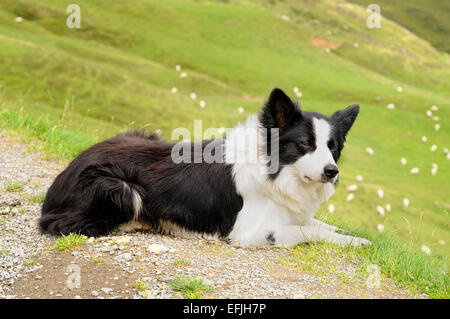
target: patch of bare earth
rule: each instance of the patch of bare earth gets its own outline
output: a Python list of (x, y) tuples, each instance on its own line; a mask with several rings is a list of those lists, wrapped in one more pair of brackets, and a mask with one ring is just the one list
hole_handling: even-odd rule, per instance
[[(142, 232), (127, 233), (117, 232), (104, 237), (87, 239), (87, 243), (66, 252), (53, 249), (56, 238), (40, 234), (37, 227), (37, 221), (40, 216), (40, 204), (29, 200), (30, 196), (45, 192), (55, 177), (64, 167), (55, 162), (41, 160), (39, 153), (29, 153), (26, 146), (19, 139), (0, 133), (0, 210), (2, 214), (0, 218), (0, 298), (184, 298), (181, 293), (170, 288), (170, 283), (179, 275), (200, 277), (214, 289), (205, 294), (206, 298), (404, 298), (412, 297), (406, 289), (396, 286), (392, 281), (382, 280), (380, 288), (368, 288), (365, 279), (352, 276), (359, 265), (331, 257), (338, 266), (328, 273), (314, 271), (314, 267), (308, 271), (299, 266), (303, 261), (298, 259), (291, 263), (291, 252), (285, 249), (269, 248), (237, 248), (224, 243), (192, 238), (187, 239)], [(24, 184), (23, 190), (15, 192), (4, 191), (7, 184), (12, 182)], [(315, 263), (305, 259), (305, 263)], [(136, 287), (136, 281), (142, 284)]]

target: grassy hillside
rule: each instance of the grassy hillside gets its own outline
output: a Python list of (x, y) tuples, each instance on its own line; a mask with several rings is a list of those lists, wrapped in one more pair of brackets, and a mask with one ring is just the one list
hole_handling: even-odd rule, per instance
[[(367, 29), (365, 7), (345, 1), (205, 1), (156, 1), (152, 0), (106, 1), (80, 0), (82, 29), (70, 29), (65, 26), (67, 1), (55, 0), (5, 0), (0, 6), (0, 75), (1, 97), (0, 125), (43, 140), (47, 154), (69, 159), (95, 141), (129, 128), (143, 127), (160, 130), (167, 139), (174, 127), (193, 128), (193, 119), (203, 119), (203, 127), (233, 127), (235, 123), (256, 112), (275, 85), (294, 95), (292, 88), (297, 86), (302, 93), (300, 101), (303, 108), (329, 114), (352, 103), (361, 104), (361, 112), (351, 133), (340, 163), (341, 178), (337, 193), (331, 200), (336, 209), (332, 216), (324, 210), (322, 216), (368, 234), (372, 238), (378, 234), (378, 224), (384, 225), (384, 234), (406, 244), (421, 257), (444, 265), (442, 269), (448, 271), (449, 247), (448, 212), (449, 208), (448, 161), (442, 149), (450, 146), (448, 121), (450, 109), (450, 57), (431, 39), (419, 37), (429, 33), (413, 33), (402, 26), (411, 22), (384, 17), (381, 29)], [(346, 202), (347, 186), (358, 183), (354, 201)], [(382, 218), (375, 209), (388, 203), (393, 209)], [(427, 117), (426, 112), (433, 105), (438, 106), (437, 120)], [(431, 249), (431, 257), (420, 251), (423, 244)], [(431, 173), (432, 162), (440, 167), (435, 177)], [(408, 172), (415, 166), (421, 170), (413, 176)], [(372, 157), (365, 152), (366, 147), (376, 150)], [(402, 12), (400, 6), (391, 5), (389, 10)], [(403, 207), (403, 198), (409, 198), (410, 206)], [(379, 199), (376, 191), (381, 188), (385, 196)], [(408, 160), (406, 167), (399, 163), (403, 156)], [(364, 182), (356, 182), (356, 175), (364, 176)], [(196, 92), (197, 100), (190, 99), (190, 92)], [(438, 147), (434, 153), (429, 150), (433, 143)], [(394, 103), (396, 109), (390, 110), (385, 106)], [(200, 100), (205, 100), (206, 107), (200, 108)], [(22, 22), (15, 22), (17, 16), (24, 17)], [(427, 143), (421, 142), (422, 136), (427, 136)], [(177, 64), (181, 65), (181, 71), (174, 70)], [(187, 78), (179, 78), (182, 72), (187, 74)], [(440, 122), (440, 131), (433, 129)], [(170, 92), (175, 86), (178, 93)]]

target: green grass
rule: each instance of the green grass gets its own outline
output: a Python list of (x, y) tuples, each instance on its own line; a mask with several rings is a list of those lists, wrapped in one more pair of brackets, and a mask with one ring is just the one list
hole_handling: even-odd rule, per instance
[(11, 192), (20, 192), (24, 189), (24, 185), (21, 183), (12, 182), (8, 184), (6, 184), (5, 189), (6, 191)]
[(94, 255), (93, 257), (92, 255), (92, 258), (93, 262), (97, 264), (100, 263), (104, 263), (105, 261), (106, 260), (100, 257), (98, 257)]
[(214, 289), (211, 285), (205, 284), (201, 278), (188, 276), (182, 276), (178, 276), (171, 282), (170, 286), (173, 290), (181, 292), (185, 298), (190, 299), (199, 299), (204, 298), (206, 293), (210, 292)]
[(190, 266), (193, 264), (188, 260), (180, 258), (177, 258), (173, 260), (173, 265), (176, 267), (186, 266)]
[(137, 290), (142, 291), (148, 290), (148, 286), (145, 282), (140, 280), (136, 280), (134, 286)]
[(35, 260), (31, 259), (29, 260), (27, 260), (22, 263), (23, 267), (24, 266), (34, 265), (36, 262)]
[[(77, 30), (65, 28), (65, 8), (71, 1), (49, 0), (37, 2), (29, 0), (7, 1), (0, 8), (0, 127), (13, 134), (18, 133), (31, 145), (30, 150), (39, 150), (45, 156), (69, 161), (93, 143), (125, 130), (145, 127), (150, 130), (160, 129), (164, 137), (169, 139), (174, 128), (185, 127), (192, 131), (194, 119), (203, 119), (203, 127), (230, 127), (256, 113), (271, 89), (276, 85), (292, 95), (294, 85), (302, 92), (301, 104), (304, 109), (330, 114), (350, 104), (359, 103), (362, 109), (349, 135), (340, 162), (340, 182), (330, 202), (336, 206), (332, 223), (345, 225), (347, 229), (361, 230), (378, 244), (364, 251), (371, 252), (386, 275), (436, 297), (447, 296), (448, 280), (440, 275), (449, 268), (448, 163), (442, 149), (450, 147), (450, 128), (447, 124), (450, 110), (450, 58), (448, 54), (448, 5), (441, 1), (380, 1), (383, 17), (381, 29), (371, 30), (366, 27), (366, 0), (324, 1), (291, 0), (258, 2), (246, 0), (214, 1), (141, 0), (115, 1), (107, 5), (102, 1), (81, 0), (77, 2), (82, 9), (82, 28)], [(347, 185), (356, 183), (356, 175), (364, 176), (352, 202), (345, 202)], [(337, 44), (329, 52), (311, 43), (318, 38)], [(429, 119), (424, 113), (433, 105), (438, 105), (440, 121)], [(392, 205), (392, 211), (383, 217), (376, 212), (376, 205)], [(174, 67), (179, 63), (188, 77), (182, 80)], [(431, 256), (425, 255), (420, 248), (423, 244), (431, 248)], [(432, 162), (440, 168), (435, 177), (430, 174)], [(385, 246), (382, 238), (388, 238), (399, 246)], [(380, 188), (384, 189), (385, 197), (380, 200), (375, 193)], [(370, 157), (364, 150), (370, 145), (376, 154)], [(420, 168), (419, 175), (408, 174), (412, 167)], [(410, 207), (402, 206), (402, 198), (410, 198)], [(13, 22), (16, 15), (25, 18), (22, 23)], [(378, 233), (377, 224), (384, 224), (384, 233)], [(402, 156), (408, 159), (408, 165), (400, 166)], [(437, 152), (429, 152), (432, 144), (439, 146)], [(427, 143), (419, 142), (423, 134), (429, 138)], [(199, 98), (192, 100), (188, 95), (194, 91)], [(395, 110), (386, 110), (389, 103), (395, 103)], [(199, 108), (200, 99), (206, 102), (206, 108)], [(326, 203), (320, 215), (326, 219)], [(170, 93), (172, 87), (178, 87), (178, 94)], [(438, 121), (441, 127), (438, 132), (433, 128)], [(281, 20), (281, 15), (288, 15), (289, 21)], [(405, 261), (416, 263), (410, 269)], [(244, 113), (238, 113), (238, 107), (244, 107)], [(436, 287), (443, 282), (441, 291)]]
[(70, 251), (79, 246), (83, 245), (86, 241), (86, 240), (85, 236), (78, 234), (72, 233), (68, 235), (63, 235), (59, 238), (55, 240), (54, 247), (54, 249), (61, 251), (66, 252)]
[(40, 193), (42, 194), (36, 194), (32, 195), (27, 198), (29, 202), (40, 204), (44, 202), (45, 197), (45, 193)]

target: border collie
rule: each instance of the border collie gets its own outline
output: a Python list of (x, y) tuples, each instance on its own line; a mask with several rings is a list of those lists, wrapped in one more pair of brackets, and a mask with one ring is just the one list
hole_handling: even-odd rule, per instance
[[(258, 246), (269, 245), (289, 247), (305, 242), (326, 241), (344, 245), (370, 244), (368, 240), (337, 233), (338, 228), (324, 223), (314, 218), (316, 211), (333, 194), (338, 178), (337, 162), (344, 145), (345, 138), (359, 112), (359, 105), (352, 105), (328, 117), (319, 113), (303, 111), (282, 90), (275, 88), (258, 116), (253, 116), (227, 133), (225, 138), (218, 138), (195, 143), (170, 143), (159, 140), (156, 134), (151, 135), (140, 132), (121, 134), (94, 145), (75, 158), (63, 172), (58, 175), (46, 195), (39, 224), (41, 231), (56, 235), (67, 234), (73, 232), (93, 236), (103, 235), (120, 225), (125, 229), (147, 229), (164, 234), (181, 235), (193, 235), (218, 238), (238, 246)], [(245, 131), (255, 131), (256, 139), (242, 138)], [(209, 161), (203, 156), (207, 150), (218, 160)], [(180, 155), (182, 160), (174, 159), (174, 154)], [(251, 161), (252, 153), (257, 160)]]

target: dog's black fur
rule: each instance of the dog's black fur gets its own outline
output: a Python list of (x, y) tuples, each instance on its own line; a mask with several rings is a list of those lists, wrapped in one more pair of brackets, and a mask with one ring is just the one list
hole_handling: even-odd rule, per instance
[[(160, 221), (167, 221), (199, 233), (216, 234), (225, 238), (230, 231), (243, 204), (242, 198), (237, 194), (233, 180), (230, 165), (213, 163), (174, 163), (171, 158), (172, 144), (159, 141), (155, 135), (147, 135), (141, 131), (119, 135), (92, 146), (77, 157), (70, 164), (56, 179), (48, 191), (42, 209), (42, 216), (39, 222), (41, 231), (56, 235), (66, 234), (77, 232), (91, 237), (106, 234), (116, 226), (132, 220), (135, 216), (132, 190), (136, 191), (142, 199), (142, 210), (138, 216), (139, 221), (158, 229)], [(207, 141), (202, 143), (202, 149), (211, 142)]]

